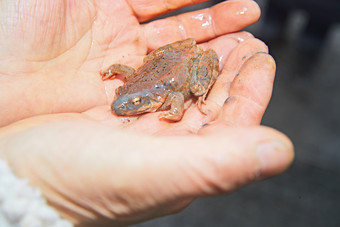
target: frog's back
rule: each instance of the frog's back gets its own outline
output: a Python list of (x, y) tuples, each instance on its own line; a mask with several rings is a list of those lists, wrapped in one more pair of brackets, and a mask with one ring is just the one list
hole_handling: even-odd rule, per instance
[(133, 93), (141, 91), (145, 89), (153, 89), (164, 92), (169, 91), (181, 91), (186, 97), (187, 95), (189, 86), (188, 75), (189, 74), (188, 63), (191, 59), (187, 57), (187, 53), (180, 49), (175, 49), (163, 54), (162, 56), (158, 56), (153, 59), (148, 61), (143, 65), (137, 69), (135, 74), (130, 78), (129, 82), (125, 84), (121, 89), (121, 93)]

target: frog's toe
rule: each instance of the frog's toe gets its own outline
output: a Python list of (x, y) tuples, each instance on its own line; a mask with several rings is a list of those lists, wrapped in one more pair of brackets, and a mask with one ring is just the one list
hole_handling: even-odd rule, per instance
[(208, 113), (207, 111), (202, 108), (202, 104), (206, 105), (205, 97), (203, 96), (202, 96), (198, 98), (197, 103), (196, 103), (199, 110), (202, 114), (207, 115)]
[(182, 115), (180, 114), (171, 113), (170, 111), (165, 111), (167, 112), (160, 113), (158, 117), (160, 118), (158, 119), (164, 119), (172, 121), (180, 121), (182, 119)]
[(107, 71), (100, 71), (100, 76), (101, 76), (103, 81), (106, 80), (111, 79), (113, 75), (111, 74)]

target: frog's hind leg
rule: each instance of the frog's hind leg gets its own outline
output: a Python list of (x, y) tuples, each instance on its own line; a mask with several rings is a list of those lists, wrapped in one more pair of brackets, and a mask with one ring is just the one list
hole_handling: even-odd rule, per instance
[(182, 117), (184, 112), (184, 97), (182, 93), (180, 92), (171, 92), (167, 97), (163, 105), (161, 106), (159, 110), (163, 110), (168, 108), (170, 105), (170, 110), (167, 111), (163, 113), (159, 114), (159, 118), (162, 119), (166, 119), (174, 121), (178, 121), (181, 120)]
[(112, 64), (107, 70), (99, 72), (102, 77), (102, 80), (114, 79), (116, 75), (121, 75), (125, 76), (126, 80), (128, 81), (135, 72), (135, 69), (126, 65), (118, 64)]
[(203, 54), (194, 61), (193, 66), (191, 71), (190, 88), (191, 92), (196, 96), (199, 97), (197, 103), (199, 109), (202, 113), (206, 114), (202, 109), (202, 102), (204, 105), (206, 96), (217, 77), (219, 72), (219, 62), (218, 57), (215, 51), (211, 49), (206, 50)]
[(172, 51), (176, 49), (183, 49), (194, 46), (196, 43), (196, 41), (192, 38), (188, 38), (188, 39), (177, 41), (164, 46), (154, 50), (144, 57), (143, 62), (145, 63), (156, 58), (160, 57), (166, 53)]

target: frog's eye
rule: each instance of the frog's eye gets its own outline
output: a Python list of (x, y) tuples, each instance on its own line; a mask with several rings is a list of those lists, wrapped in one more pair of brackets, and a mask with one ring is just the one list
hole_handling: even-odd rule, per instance
[(132, 99), (132, 103), (135, 105), (139, 105), (141, 102), (141, 98), (139, 97), (135, 97), (137, 98)]

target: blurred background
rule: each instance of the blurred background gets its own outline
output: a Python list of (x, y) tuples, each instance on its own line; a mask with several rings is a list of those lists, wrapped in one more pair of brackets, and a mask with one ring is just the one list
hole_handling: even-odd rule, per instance
[[(295, 146), (296, 158), (293, 164), (285, 173), (270, 179), (252, 184), (230, 194), (222, 196), (199, 199), (192, 204), (181, 213), (140, 224), (134, 227), (152, 227), (156, 226), (169, 227), (177, 226), (188, 227), (212, 226), (216, 227), (233, 226), (251, 226), (300, 227), (304, 226), (315, 227), (324, 226), (331, 227), (340, 226), (340, 90), (340, 0), (257, 0), (262, 10), (262, 16), (259, 22), (246, 29), (267, 43), (271, 54), (277, 60), (277, 72), (272, 99), (263, 119), (262, 124), (278, 129), (288, 135), (292, 140)], [(212, 1), (183, 10), (193, 10), (208, 7), (221, 1)]]

